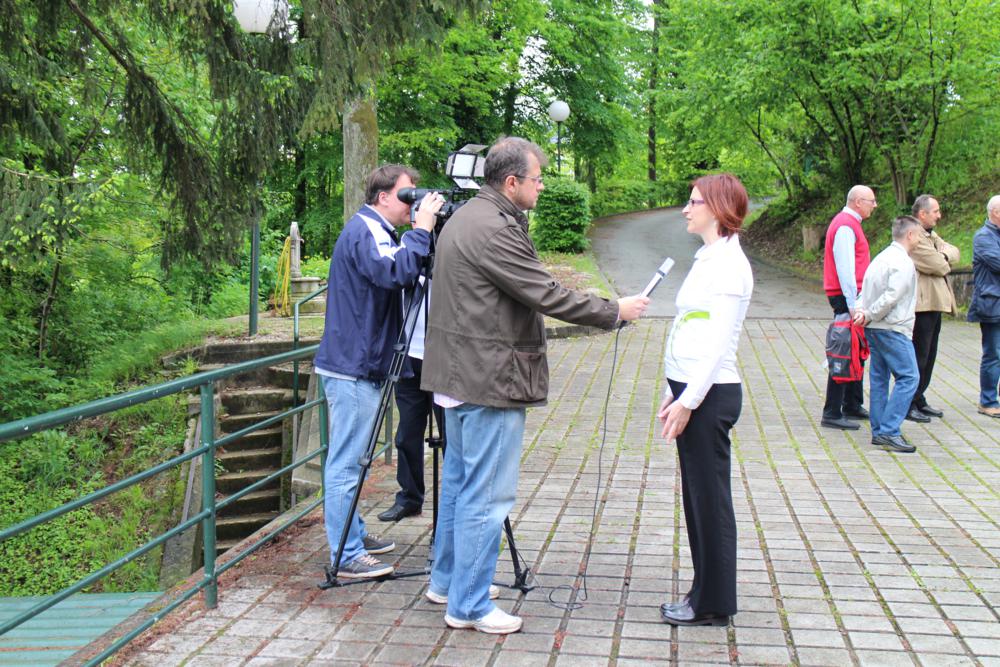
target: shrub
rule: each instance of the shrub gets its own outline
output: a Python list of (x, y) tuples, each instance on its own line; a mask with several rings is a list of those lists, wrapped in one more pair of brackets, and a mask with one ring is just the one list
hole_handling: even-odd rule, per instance
[(586, 234), (591, 222), (590, 195), (585, 186), (568, 179), (552, 178), (546, 180), (545, 187), (539, 197), (531, 227), (531, 233), (537, 248), (543, 251), (570, 252), (579, 252), (585, 250), (588, 245)]
[(686, 184), (651, 182), (647, 180), (614, 180), (599, 184), (592, 201), (592, 209), (595, 217), (646, 209), (651, 207), (676, 204), (687, 196)]

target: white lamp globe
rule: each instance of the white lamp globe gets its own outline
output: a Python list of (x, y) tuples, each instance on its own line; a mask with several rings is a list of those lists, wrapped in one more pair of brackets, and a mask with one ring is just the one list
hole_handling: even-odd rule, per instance
[(559, 100), (552, 102), (548, 108), (548, 115), (555, 123), (560, 123), (566, 120), (570, 114), (570, 110), (569, 106), (566, 102)]
[(246, 33), (262, 34), (266, 33), (274, 18), (277, 14), (277, 23), (281, 25), (288, 21), (289, 8), (287, 0), (233, 0), (233, 13), (241, 27)]

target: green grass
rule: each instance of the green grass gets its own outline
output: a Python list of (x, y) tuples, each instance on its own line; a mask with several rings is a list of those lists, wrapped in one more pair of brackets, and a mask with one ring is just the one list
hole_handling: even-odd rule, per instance
[(562, 284), (568, 287), (584, 290), (593, 290), (602, 297), (613, 298), (614, 292), (598, 266), (595, 255), (590, 251), (586, 251), (578, 254), (546, 252), (540, 252), (539, 256), (548, 268), (557, 274), (557, 278), (561, 277), (563, 267), (566, 267), (572, 271), (573, 276)]

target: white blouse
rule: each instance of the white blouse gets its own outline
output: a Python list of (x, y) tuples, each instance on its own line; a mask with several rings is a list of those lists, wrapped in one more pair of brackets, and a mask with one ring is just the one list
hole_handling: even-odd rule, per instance
[[(749, 263), (741, 248), (738, 236), (734, 234), (702, 247), (696, 252), (693, 265), (677, 294), (676, 301), (677, 313), (666, 347), (664, 358), (665, 377), (688, 385), (677, 400), (692, 411), (698, 407), (713, 384), (740, 383), (736, 360), (736, 355), (742, 326), (753, 290), (753, 274)], [(666, 389), (666, 396), (673, 395), (668, 383)]]

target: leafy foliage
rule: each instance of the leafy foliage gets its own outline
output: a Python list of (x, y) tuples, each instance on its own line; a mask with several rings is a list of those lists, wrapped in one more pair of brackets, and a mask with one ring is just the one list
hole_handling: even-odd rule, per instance
[(588, 242), (586, 235), (591, 222), (590, 195), (585, 186), (568, 179), (552, 178), (546, 180), (545, 188), (540, 194), (531, 227), (531, 234), (538, 249), (542, 251), (565, 252), (579, 252), (587, 248)]

